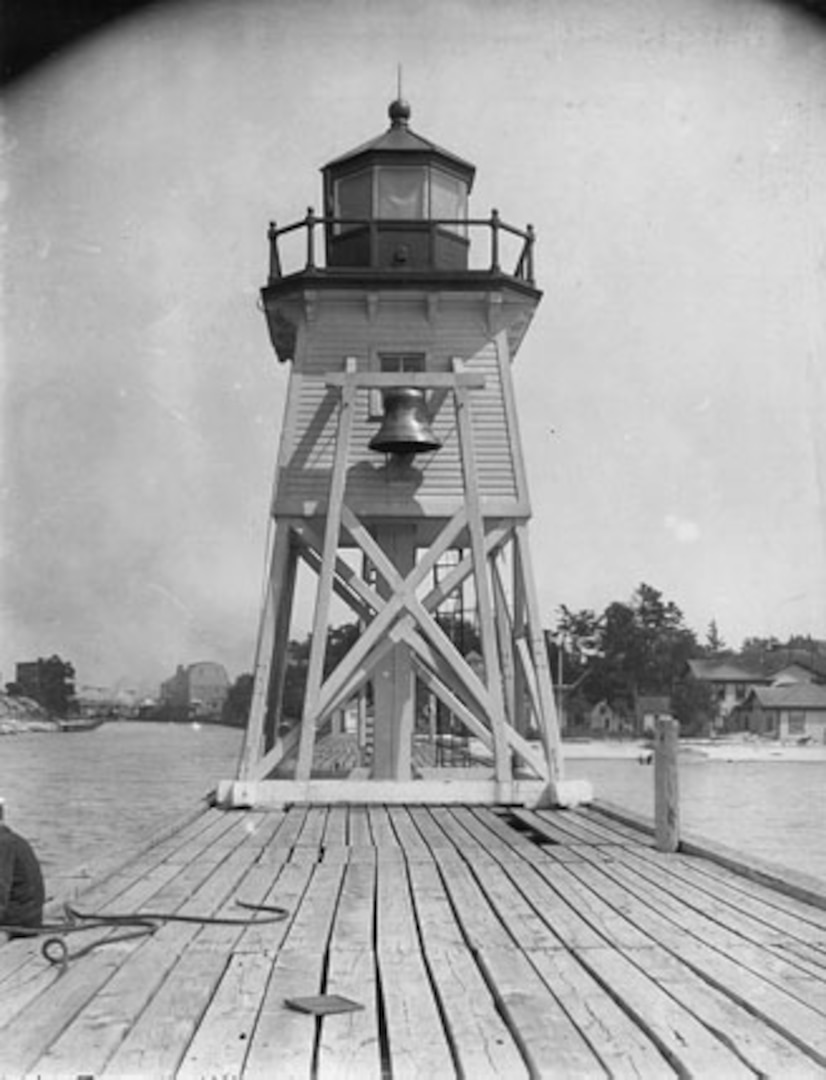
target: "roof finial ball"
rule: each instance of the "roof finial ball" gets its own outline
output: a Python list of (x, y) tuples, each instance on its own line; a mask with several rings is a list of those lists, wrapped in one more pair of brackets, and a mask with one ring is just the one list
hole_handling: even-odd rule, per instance
[(388, 114), (391, 121), (391, 127), (396, 128), (402, 127), (407, 128), (411, 113), (411, 108), (408, 102), (398, 96), (388, 107)]

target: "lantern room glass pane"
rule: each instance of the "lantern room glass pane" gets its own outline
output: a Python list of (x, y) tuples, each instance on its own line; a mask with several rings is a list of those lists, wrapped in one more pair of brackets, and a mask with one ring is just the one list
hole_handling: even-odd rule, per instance
[(424, 219), (426, 215), (426, 175), (424, 167), (384, 167), (377, 170), (377, 197), (376, 216), (381, 219)]
[[(465, 220), (467, 212), (467, 185), (459, 179), (437, 169), (431, 169), (430, 214), (431, 218), (437, 220)], [(464, 235), (466, 231), (466, 225), (444, 225), (445, 228)]]
[[(372, 178), (370, 171), (364, 171), (340, 178), (335, 183), (335, 218), (357, 218), (365, 221), (372, 216), (371, 197)], [(337, 225), (336, 232), (342, 232), (357, 227), (357, 224)]]

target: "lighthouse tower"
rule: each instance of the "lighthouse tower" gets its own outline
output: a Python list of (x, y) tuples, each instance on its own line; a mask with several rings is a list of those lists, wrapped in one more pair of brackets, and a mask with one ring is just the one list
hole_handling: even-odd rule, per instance
[[(229, 805), (295, 801), (536, 803), (564, 801), (557, 719), (528, 543), (530, 509), (512, 381), (512, 364), (541, 296), (533, 280), (533, 229), (508, 226), (496, 212), (477, 220), (467, 214), (475, 167), (411, 130), (409, 105), (398, 99), (390, 105), (387, 131), (323, 167), (324, 207), (285, 227), (270, 226), (270, 271), (262, 296), (272, 345), (290, 372), (271, 509), (273, 524), (267, 584), (259, 632), (250, 715), (237, 779), (221, 783), (218, 797)], [(306, 619), (312, 619), (303, 703), (284, 692), (293, 674), (289, 644), (301, 579), (312, 582)], [(356, 627), (349, 652), (335, 658), (329, 645), (336, 604)]]

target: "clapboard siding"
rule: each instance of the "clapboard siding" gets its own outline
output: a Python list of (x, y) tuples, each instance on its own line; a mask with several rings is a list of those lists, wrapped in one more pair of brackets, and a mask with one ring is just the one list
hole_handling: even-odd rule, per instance
[[(360, 307), (331, 307), (300, 329), (294, 369), (291, 374), (282, 440), (276, 510), (282, 512), (326, 500), (335, 455), (338, 419), (338, 391), (325, 385), (326, 375), (344, 370), (346, 357), (355, 357), (359, 370), (372, 370), (379, 352), (416, 350), (427, 354), (428, 370), (450, 371), (452, 358), (461, 358), (467, 369), (485, 375), (485, 389), (471, 392), (471, 411), (480, 498), (517, 501), (518, 488), (503, 378), (510, 379), (510, 359), (504, 334), (495, 339), (467, 309), (452, 310), (434, 326), (422, 306), (387, 305), (382, 318), (371, 321)], [(364, 511), (403, 507), (434, 498), (461, 503), (465, 490), (453, 394), (431, 395), (433, 433), (444, 444), (438, 452), (417, 457), (413, 468), (402, 474), (367, 446), (380, 424), (369, 416), (370, 393), (358, 393), (348, 458), (347, 501)]]

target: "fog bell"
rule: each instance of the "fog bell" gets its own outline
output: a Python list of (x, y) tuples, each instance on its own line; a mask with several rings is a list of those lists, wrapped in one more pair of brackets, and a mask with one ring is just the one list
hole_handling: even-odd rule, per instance
[(369, 448), (374, 451), (402, 456), (407, 456), (435, 451), (441, 448), (442, 444), (434, 435), (429, 425), (424, 392), (418, 389), (407, 387), (388, 390), (383, 396), (384, 416), (380, 429), (369, 443)]

